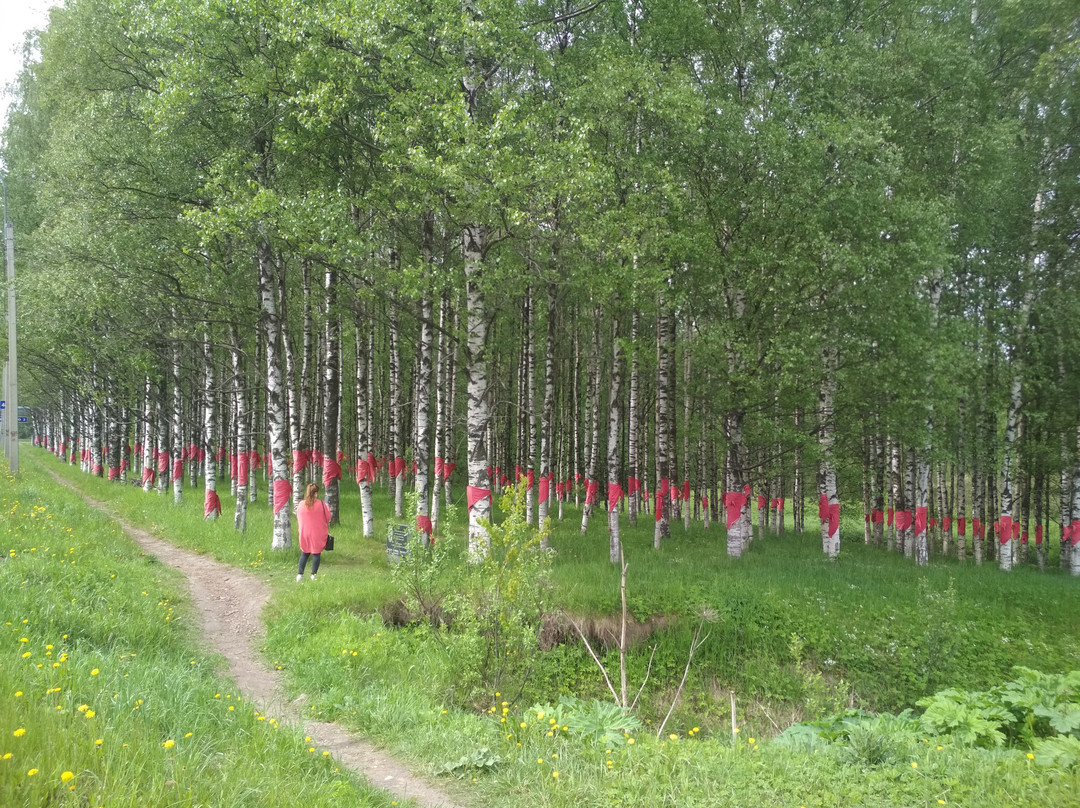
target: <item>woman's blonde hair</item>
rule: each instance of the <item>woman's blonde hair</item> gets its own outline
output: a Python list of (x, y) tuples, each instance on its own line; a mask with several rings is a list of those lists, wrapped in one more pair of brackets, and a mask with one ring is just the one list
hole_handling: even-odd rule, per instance
[(318, 494), (318, 485), (315, 483), (309, 483), (306, 488), (305, 492), (304, 501), (305, 505), (309, 508), (313, 506)]

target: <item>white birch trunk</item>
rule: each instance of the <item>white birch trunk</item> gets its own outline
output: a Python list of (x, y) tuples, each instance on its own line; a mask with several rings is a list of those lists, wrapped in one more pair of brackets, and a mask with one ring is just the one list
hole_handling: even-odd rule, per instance
[[(546, 317), (544, 393), (540, 432), (540, 478), (549, 481), (544, 484), (547, 497), (538, 503), (538, 524), (542, 528), (549, 515), (551, 501), (555, 494), (555, 485), (549, 484), (553, 475), (552, 452), (552, 437), (554, 426), (555, 386), (554, 328), (556, 309), (556, 292), (554, 284), (549, 283), (547, 289), (547, 313)], [(549, 546), (549, 531), (542, 533), (542, 548), (546, 550)]]
[(323, 479), (325, 501), (330, 511), (330, 525), (338, 524), (340, 516), (340, 494), (339, 477), (329, 472), (337, 467), (338, 437), (339, 430), (340, 368), (339, 358), (340, 344), (340, 324), (336, 312), (337, 290), (338, 282), (337, 273), (332, 264), (328, 262), (324, 276), (325, 308), (324, 338), (325, 344), (325, 364), (323, 376), (322, 451), (324, 456)]
[(246, 521), (248, 500), (247, 493), (248, 480), (250, 473), (248, 466), (241, 458), (249, 454), (248, 412), (242, 366), (240, 342), (238, 332), (234, 325), (230, 324), (229, 328), (232, 371), (232, 383), (237, 427), (236, 442), (237, 468), (235, 509), (234, 514), (234, 529), (242, 533), (246, 532)]
[[(821, 459), (819, 475), (820, 485), (819, 496), (825, 496), (830, 509), (839, 504), (837, 486), (836, 472), (833, 457), (835, 438), (834, 402), (836, 390), (836, 375), (838, 363), (838, 351), (834, 345), (825, 348), (823, 352), (824, 376), (819, 394), (819, 443)], [(823, 550), (829, 560), (836, 560), (839, 554), (841, 533), (838, 518), (835, 523), (835, 530), (830, 534), (830, 524), (833, 520), (829, 518), (822, 523), (821, 531)]]
[(413, 455), (417, 468), (415, 483), (417, 498), (417, 525), (422, 529), (431, 530), (429, 507), (429, 449), (431, 437), (430, 413), (431, 409), (432, 344), (433, 340), (432, 325), (433, 311), (430, 288), (433, 262), (434, 222), (432, 213), (427, 213), (423, 218), (422, 246), (426, 270), (423, 290), (420, 303), (420, 331), (418, 349), (418, 370), (416, 382), (416, 410)]
[(629, 476), (634, 478), (634, 483), (629, 484), (628, 501), (628, 522), (636, 527), (641, 495), (639, 488), (642, 475), (639, 453), (639, 440), (640, 404), (638, 343), (640, 314), (636, 306), (632, 314), (630, 348), (631, 354), (628, 426), (628, 454)]
[(468, 483), (473, 489), (472, 506), (469, 510), (468, 544), (470, 557), (477, 560), (486, 557), (490, 549), (490, 539), (487, 529), (482, 523), (491, 520), (492, 501), (487, 472), (489, 452), (486, 436), (490, 420), (490, 404), (488, 396), (487, 353), (488, 314), (482, 287), (484, 253), (486, 234), (482, 225), (470, 224), (463, 229), (463, 253), (466, 282), (466, 351), (467, 407), (466, 411)]
[(434, 535), (438, 530), (441, 495), (441, 481), (445, 473), (445, 465), (447, 461), (445, 444), (446, 400), (445, 386), (447, 381), (446, 368), (447, 334), (446, 336), (448, 300), (445, 290), (440, 297), (438, 332), (436, 344), (435, 374), (436, 378), (435, 389), (435, 410), (434, 443), (435, 469), (431, 495), (430, 512)]
[(594, 500), (590, 502), (588, 492), (591, 486), (598, 488), (598, 481), (600, 421), (599, 417), (600, 333), (601, 312), (598, 306), (594, 313), (592, 345), (589, 358), (588, 383), (587, 393), (590, 430), (590, 439), (585, 477), (586, 489), (586, 499), (582, 511), (580, 533), (585, 535), (595, 504), (595, 500), (599, 499), (599, 490), (594, 496)]
[(153, 471), (156, 467), (152, 427), (153, 421), (153, 391), (151, 379), (147, 376), (144, 383), (144, 401), (142, 425), (143, 443), (142, 465), (144, 470), (142, 487), (145, 493), (154, 489), (154, 480), (153, 473), (148, 475), (145, 470), (149, 469)]
[(608, 417), (607, 452), (609, 559), (612, 564), (619, 563), (621, 556), (621, 543), (618, 498), (615, 494), (619, 489), (619, 446), (620, 404), (622, 377), (622, 353), (618, 329), (618, 316), (612, 315), (612, 364), (610, 374)]
[[(398, 458), (403, 458), (403, 421), (401, 409), (401, 391), (402, 379), (397, 307), (397, 300), (392, 298), (388, 314), (390, 363), (389, 392), (389, 412), (392, 455), (392, 462), (397, 463)], [(399, 519), (403, 517), (404, 493), (404, 473), (399, 473), (399, 468), (394, 468), (391, 483), (395, 517)], [(400, 275), (400, 259), (396, 250), (391, 250), (389, 261), (391, 274)]]
[(204, 377), (205, 381), (204, 396), (204, 423), (203, 434), (205, 458), (205, 483), (204, 518), (212, 521), (218, 519), (218, 511), (208, 506), (209, 500), (216, 496), (216, 473), (217, 465), (215, 460), (217, 436), (216, 431), (216, 414), (217, 402), (216, 397), (217, 385), (211, 341), (209, 332), (204, 332), (203, 343)]
[(366, 538), (374, 535), (373, 519), (372, 486), (374, 482), (373, 449), (369, 427), (368, 411), (371, 405), (370, 398), (368, 368), (368, 344), (369, 332), (362, 327), (360, 304), (354, 310), (354, 323), (357, 352), (355, 368), (356, 422), (357, 432), (357, 462), (364, 465), (364, 475), (359, 475), (359, 484), (362, 516), (363, 534)]
[(1077, 458), (1073, 466), (1070, 536), (1068, 542), (1063, 542), (1063, 555), (1067, 555), (1068, 561), (1068, 570), (1072, 576), (1080, 576), (1080, 427), (1077, 427)]
[[(280, 331), (274, 282), (271, 249), (268, 239), (263, 235), (257, 244), (258, 286), (266, 341), (267, 427), (271, 460), (270, 479), (271, 492), (276, 490), (278, 481), (289, 483), (287, 457), (284, 390), (279, 344)], [(275, 510), (271, 546), (273, 550), (283, 550), (291, 547), (291, 503), (287, 500), (279, 503), (277, 496), (273, 496)]]
[(654, 548), (659, 550), (663, 539), (670, 537), (670, 482), (671, 468), (670, 459), (669, 412), (673, 404), (670, 393), (673, 358), (669, 359), (670, 352), (668, 319), (672, 316), (665, 301), (661, 300), (658, 305), (657, 328), (657, 368), (655, 430), (656, 456), (655, 460), (656, 474), (654, 479), (656, 503), (654, 537)]

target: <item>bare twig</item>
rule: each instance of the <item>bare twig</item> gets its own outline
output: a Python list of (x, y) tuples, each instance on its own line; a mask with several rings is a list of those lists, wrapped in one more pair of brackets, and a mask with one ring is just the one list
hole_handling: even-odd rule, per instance
[(617, 703), (619, 703), (619, 696), (614, 687), (603, 664), (599, 659), (597, 655), (592, 648), (583, 631), (576, 621), (571, 620), (575, 629), (583, 641), (589, 653), (600, 669), (605, 681)]
[(656, 647), (654, 643), (650, 656), (645, 676), (633, 702), (628, 709), (632, 712), (635, 708), (638, 701), (649, 679), (653, 660), (656, 651)]
[(705, 621), (704, 615), (700, 620), (694, 636), (692, 640), (687, 663), (682, 678), (674, 696), (670, 707), (666, 716), (657, 731), (657, 738), (660, 738), (667, 723), (680, 697), (684, 686), (687, 679), (692, 660), (696, 651), (711, 635), (711, 632), (698, 640)]

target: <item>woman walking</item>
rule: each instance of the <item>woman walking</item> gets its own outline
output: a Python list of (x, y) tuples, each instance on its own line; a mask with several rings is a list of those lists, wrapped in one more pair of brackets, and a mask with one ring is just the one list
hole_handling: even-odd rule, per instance
[(321, 554), (327, 541), (329, 523), (331, 516), (330, 510), (326, 503), (317, 498), (318, 488), (317, 483), (309, 483), (305, 490), (305, 496), (296, 509), (296, 513), (299, 529), (299, 541), (301, 552), (296, 580), (301, 583), (308, 558), (312, 556), (311, 580), (315, 580), (319, 568)]

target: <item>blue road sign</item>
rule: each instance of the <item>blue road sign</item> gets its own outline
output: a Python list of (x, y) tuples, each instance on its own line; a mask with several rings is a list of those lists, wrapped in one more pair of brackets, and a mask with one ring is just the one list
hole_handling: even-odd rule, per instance
[(28, 417), (26, 416), (19, 416), (18, 419), (18, 423), (27, 423), (28, 421)]

